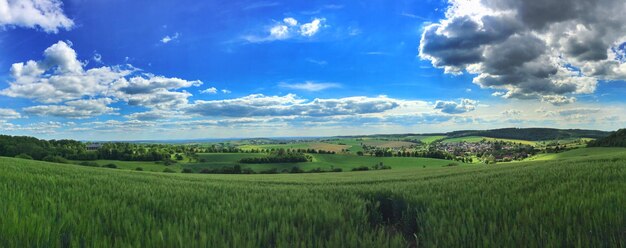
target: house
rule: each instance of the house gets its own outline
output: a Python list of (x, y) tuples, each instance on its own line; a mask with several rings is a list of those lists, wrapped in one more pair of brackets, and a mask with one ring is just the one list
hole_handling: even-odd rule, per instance
[(93, 151), (97, 150), (102, 147), (102, 144), (98, 143), (89, 143), (91, 144), (87, 144), (86, 149), (89, 151)]

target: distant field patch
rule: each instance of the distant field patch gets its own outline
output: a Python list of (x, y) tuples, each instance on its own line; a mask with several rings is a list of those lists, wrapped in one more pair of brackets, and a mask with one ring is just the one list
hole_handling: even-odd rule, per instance
[(433, 135), (435, 136), (425, 135), (417, 135), (413, 136), (408, 136), (405, 138), (418, 140), (426, 144), (429, 144), (435, 141), (443, 139), (447, 137), (448, 136), (441, 136)]
[(417, 145), (416, 143), (403, 141), (395, 141), (375, 140), (366, 140), (362, 142), (365, 145), (378, 147), (387, 148), (400, 148), (404, 147), (408, 148), (408, 147)]
[(321, 142), (298, 142), (300, 143), (278, 144), (254, 145), (245, 145), (238, 147), (243, 150), (262, 149), (281, 149), (279, 148), (288, 149), (311, 149), (329, 151), (333, 151), (337, 153), (341, 152), (344, 149), (348, 149), (352, 146), (348, 145), (344, 145)]

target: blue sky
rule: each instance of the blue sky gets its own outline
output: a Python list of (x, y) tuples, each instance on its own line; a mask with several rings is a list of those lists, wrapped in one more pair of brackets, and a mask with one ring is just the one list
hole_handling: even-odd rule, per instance
[[(486, 1), (260, 1), (90, 1), (76, 0), (0, 1), (0, 56), (0, 133), (41, 137), (109, 140), (281, 136), (311, 136), (411, 132), (415, 133), (487, 128), (540, 126), (613, 130), (624, 126), (626, 75), (623, 17), (602, 18), (601, 12), (626, 10), (625, 3), (616, 0), (591, 8), (582, 8), (584, 1), (502, 1), (499, 5)], [(567, 6), (558, 14), (550, 13), (552, 4)]]

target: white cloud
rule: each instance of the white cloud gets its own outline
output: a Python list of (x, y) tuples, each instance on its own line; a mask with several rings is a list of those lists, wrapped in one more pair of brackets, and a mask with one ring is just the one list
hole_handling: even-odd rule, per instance
[(600, 109), (592, 108), (573, 108), (569, 109), (558, 110), (559, 115), (564, 116), (584, 115), (587, 114), (597, 113), (601, 111)]
[(98, 63), (102, 63), (102, 58), (101, 54), (97, 53), (94, 53), (93, 60), (94, 61)]
[(332, 88), (340, 88), (341, 86), (340, 84), (334, 83), (319, 83), (307, 81), (308, 82), (300, 83), (295, 83), (291, 84), (285, 83), (280, 83), (279, 86), (285, 88), (308, 91), (314, 92)]
[(107, 67), (93, 68), (85, 71), (80, 61), (78, 61), (76, 52), (72, 49), (68, 43), (61, 41), (44, 50), (44, 59), (40, 61), (36, 61), (30, 60), (23, 63), (14, 63), (11, 68), (11, 73), (15, 81), (9, 83), (9, 87), (0, 91), (0, 94), (12, 97), (19, 97), (31, 99), (46, 103), (54, 103), (67, 100), (78, 99), (84, 96), (94, 96), (106, 92), (111, 83), (133, 72), (133, 68), (111, 67)]
[(483, 87), (504, 91), (501, 97), (523, 99), (538, 99), (558, 105), (572, 103), (576, 100), (573, 95), (594, 93), (599, 80), (626, 80), (626, 61), (623, 56), (626, 28), (626, 16), (621, 13), (626, 7), (626, 2), (622, 0), (608, 0), (593, 4), (586, 0), (559, 1), (531, 0), (522, 1), (514, 0), (493, 1), (489, 0), (449, 0), (450, 5), (443, 20), (425, 27), (420, 41), (419, 54), (422, 59), (429, 60), (435, 67), (444, 69), (444, 73), (457, 74), (468, 72), (475, 75), (473, 82)]
[(435, 109), (441, 110), (441, 112), (449, 114), (459, 114), (469, 112), (475, 110), (478, 103), (479, 102), (474, 100), (468, 99), (460, 99), (460, 101), (459, 102), (449, 101), (436, 101), (434, 108)]
[(229, 94), (232, 93), (230, 90), (226, 89), (222, 89), (221, 92), (225, 94)]
[(133, 113), (125, 116), (126, 118), (135, 120), (144, 121), (153, 121), (166, 119), (171, 118), (183, 118), (179, 112), (173, 111), (149, 110), (151, 111)]
[(82, 119), (107, 114), (114, 114), (118, 109), (107, 106), (115, 101), (109, 98), (101, 98), (99, 99), (77, 100), (66, 102), (65, 105), (41, 105), (28, 107), (24, 108), (24, 112), (30, 114), (44, 116), (50, 116), (66, 118)]
[(57, 33), (61, 29), (69, 30), (74, 26), (74, 22), (63, 13), (62, 6), (62, 2), (58, 0), (20, 0), (16, 1), (12, 0), (0, 0), (0, 26), (16, 26), (30, 28), (38, 28), (49, 33)]
[(170, 42), (178, 39), (179, 38), (179, 34), (177, 31), (175, 34), (171, 36), (167, 35), (160, 40), (162, 43), (166, 44)]
[(552, 104), (556, 106), (559, 106), (568, 104), (576, 102), (576, 98), (575, 97), (571, 97), (556, 95), (547, 95), (545, 96), (541, 96), (541, 100), (544, 102), (547, 102)]
[(335, 99), (316, 99), (309, 101), (297, 97), (296, 95), (290, 94), (283, 96), (267, 96), (260, 94), (254, 94), (249, 96), (233, 99), (205, 101), (199, 100), (190, 105), (186, 110), (187, 113), (203, 116), (247, 117), (274, 116), (329, 116), (380, 113), (396, 108), (400, 105), (399, 101), (382, 96), (374, 98), (366, 97), (351, 97)]
[(299, 31), (302, 36), (310, 37), (314, 35), (319, 31), (322, 24), (325, 20), (324, 18), (315, 18), (314, 20), (309, 23), (306, 23), (300, 26), (300, 31)]
[[(44, 60), (38, 61), (30, 60), (26, 62), (13, 64), (11, 71), (14, 81), (9, 81), (9, 87), (0, 91), (2, 95), (32, 99), (39, 102), (48, 103), (57, 103), (74, 100), (78, 100), (84, 97), (98, 98), (102, 97), (125, 101), (130, 105), (135, 105), (158, 109), (177, 108), (188, 103), (187, 98), (192, 95), (184, 90), (178, 91), (184, 88), (200, 86), (203, 82), (196, 80), (192, 81), (176, 78), (171, 78), (145, 73), (138, 73), (140, 70), (129, 65), (121, 66), (105, 66), (97, 68), (85, 69), (82, 64), (77, 58), (77, 54), (68, 43), (60, 41), (44, 51)], [(55, 107), (41, 107), (35, 110), (42, 113), (62, 113), (77, 112), (73, 109), (59, 105)], [(88, 114), (80, 115), (76, 116), (87, 116)]]
[(271, 38), (279, 40), (289, 38), (290, 35), (289, 31), (289, 27), (285, 25), (276, 25), (270, 29), (270, 36)]
[(291, 17), (288, 17), (283, 19), (283, 22), (290, 26), (296, 26), (298, 23), (299, 22), (295, 19)]
[(512, 118), (521, 116), (522, 115), (522, 111), (514, 109), (508, 109), (506, 110), (501, 112), (502, 115), (506, 117)]
[(12, 109), (2, 108), (0, 108), (0, 119), (14, 119), (21, 118), (21, 114)]
[(216, 94), (218, 90), (216, 89), (218, 88), (213, 87), (209, 87), (211, 88), (208, 88), (204, 90), (200, 91), (200, 93), (209, 94)]
[(309, 38), (313, 36), (321, 30), (324, 26), (325, 18), (315, 18), (309, 23), (300, 24), (295, 18), (291, 17), (285, 17), (282, 22), (278, 22), (271, 26), (268, 31), (266, 28), (265, 32), (269, 32), (269, 34), (259, 35), (248, 35), (243, 38), (249, 42), (263, 42), (279, 40), (284, 40), (294, 38)]

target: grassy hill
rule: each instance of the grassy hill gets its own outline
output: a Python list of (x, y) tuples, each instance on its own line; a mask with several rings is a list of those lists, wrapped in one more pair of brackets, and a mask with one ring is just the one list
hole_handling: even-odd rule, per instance
[(579, 149), (576, 149), (560, 153), (551, 153), (539, 154), (533, 157), (528, 160), (557, 160), (565, 162), (566, 161), (575, 161), (583, 159), (590, 160), (626, 160), (626, 148), (583, 148)]
[[(596, 148), (561, 154), (571, 159), (524, 162), (494, 166), (476, 165), (472, 166), (411, 168), (380, 171), (313, 174), (243, 175), (168, 174), (85, 167), (0, 157), (0, 247), (57, 247), (78, 246), (101, 247), (315, 247), (448, 247), (471, 246), (616, 247), (625, 246), (626, 217), (623, 210), (626, 203), (626, 160), (615, 155), (623, 150)], [(320, 162), (333, 163), (323, 156), (318, 158)]]

